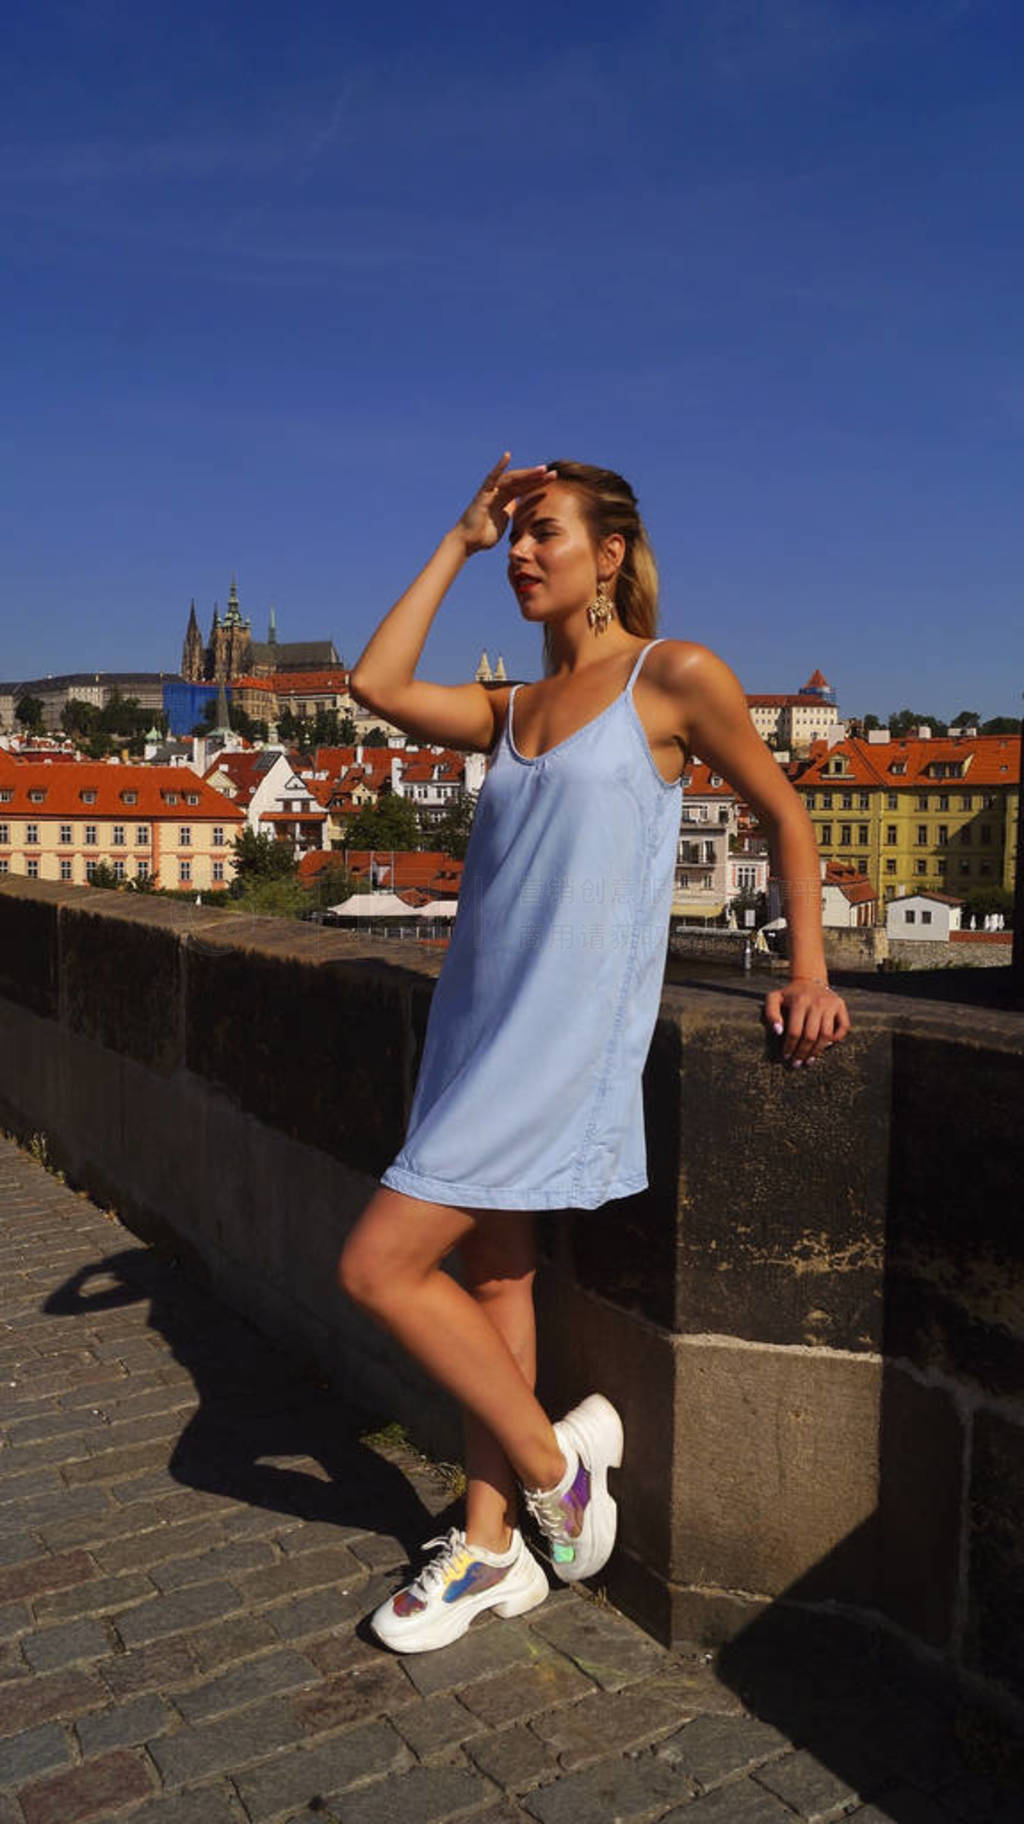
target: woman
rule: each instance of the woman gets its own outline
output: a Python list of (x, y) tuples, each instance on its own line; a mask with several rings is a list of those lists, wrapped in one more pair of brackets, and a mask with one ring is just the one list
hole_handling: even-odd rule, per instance
[[(417, 1578), (377, 1610), (372, 1625), (382, 1642), (409, 1653), (455, 1640), (483, 1608), (518, 1615), (545, 1599), (548, 1578), (518, 1532), (518, 1488), (550, 1544), (553, 1569), (566, 1582), (594, 1575), (612, 1551), (617, 1517), (606, 1474), (622, 1462), (622, 1425), (612, 1405), (596, 1393), (553, 1426), (535, 1398), (533, 1210), (597, 1205), (647, 1185), (640, 1079), (660, 1001), (680, 816), (680, 772), (693, 753), (724, 774), (767, 826), (786, 897), (793, 974), (767, 996), (764, 1011), (790, 1067), (810, 1066), (849, 1029), (845, 1006), (827, 985), (821, 932), (819, 867), (811, 826), (796, 794), (754, 730), (738, 680), (709, 650), (685, 640), (655, 640), (658, 574), (631, 488), (614, 472), (568, 463), (513, 470), (506, 452), (426, 566), (373, 634), (350, 679), (354, 696), (419, 739), (493, 754), (467, 852), (458, 917), (434, 998), (406, 1142), (350, 1236), (339, 1263), (339, 1283), (460, 1401), (465, 1418), (466, 1528), (451, 1530)], [(496, 545), (509, 527), (509, 577), (524, 618), (543, 627), (546, 675), (535, 684), (494, 690), (423, 683), (414, 672), (436, 610), (467, 559)], [(463, 1287), (440, 1268), (451, 1249), (460, 1250)]]

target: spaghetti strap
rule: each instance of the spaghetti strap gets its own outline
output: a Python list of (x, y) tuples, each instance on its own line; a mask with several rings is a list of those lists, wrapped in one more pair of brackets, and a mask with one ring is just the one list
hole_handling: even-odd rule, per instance
[(648, 654), (653, 647), (662, 642), (665, 636), (660, 636), (645, 645), (638, 657), (634, 666), (626, 687), (626, 694), (631, 696), (637, 678)]

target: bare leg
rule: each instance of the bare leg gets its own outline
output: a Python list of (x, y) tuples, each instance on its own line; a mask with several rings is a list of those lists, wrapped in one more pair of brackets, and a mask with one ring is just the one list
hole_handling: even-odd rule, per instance
[(374, 1195), (346, 1243), (338, 1267), (339, 1282), (348, 1295), (367, 1310), (493, 1435), (517, 1476), (530, 1488), (550, 1488), (561, 1479), (566, 1464), (552, 1427), (506, 1341), (491, 1322), (475, 1298), (439, 1267), (446, 1254), (477, 1229), (477, 1215), (471, 1211), (421, 1201), (382, 1187)]
[[(510, 1350), (528, 1388), (534, 1389), (536, 1370), (536, 1337), (533, 1291), (535, 1252), (533, 1217), (528, 1213), (480, 1213), (476, 1227), (459, 1245), (465, 1285)], [(499, 1552), (506, 1549), (518, 1520), (518, 1492), (515, 1474), (496, 1436), (481, 1420), (464, 1407), (466, 1490), (466, 1533), (468, 1542)]]

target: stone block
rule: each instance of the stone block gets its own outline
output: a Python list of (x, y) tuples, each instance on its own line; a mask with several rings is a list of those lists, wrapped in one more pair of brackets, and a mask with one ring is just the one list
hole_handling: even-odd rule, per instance
[(15, 1787), (65, 1766), (72, 1760), (70, 1741), (66, 1731), (53, 1722), (34, 1729), (27, 1730), (14, 1738), (5, 1742), (0, 1750), (0, 1787)]
[(417, 1768), (346, 1794), (340, 1811), (346, 1824), (394, 1824), (398, 1818), (405, 1824), (442, 1824), (442, 1820), (480, 1806), (493, 1792), (492, 1786), (475, 1770), (458, 1767)]
[(684, 1338), (679, 1345), (672, 1488), (673, 1552), (669, 1575), (682, 1584), (775, 1595), (800, 1579), (807, 1594), (851, 1602), (872, 1601), (876, 1590), (875, 1528), (841, 1562), (826, 1563), (835, 1547), (874, 1515), (877, 1504), (881, 1365), (873, 1360)]
[(580, 1820), (614, 1819), (617, 1824), (629, 1824), (661, 1813), (665, 1807), (692, 1795), (692, 1789), (682, 1777), (650, 1756), (633, 1760), (609, 1760), (580, 1773), (570, 1774), (527, 1794), (520, 1802), (523, 1810), (543, 1824), (580, 1824)]
[(398, 1660), (386, 1659), (373, 1664), (358, 1665), (319, 1682), (316, 1688), (293, 1699), (291, 1708), (308, 1734), (320, 1734), (377, 1716), (385, 1712), (392, 1713), (411, 1703), (416, 1695)]
[(66, 906), (62, 912), (60, 935), (62, 1014), (70, 1030), (110, 1051), (126, 1055), (165, 1077), (181, 1064), (184, 1050), (180, 982), (180, 937), (161, 905), (150, 906), (111, 895), (112, 904)]
[[(410, 1046), (407, 973), (397, 965), (320, 963), (290, 934), (273, 950), (241, 949), (228, 932), (220, 942), (214, 936), (191, 942), (185, 955), (187, 1067), (266, 1123), (357, 1168), (378, 1174), (398, 1149), (404, 1130), (405, 1084)], [(281, 1059), (303, 1056), (301, 1072), (281, 1068)], [(240, 1024), (238, 1006), (246, 1005), (252, 1017)]]
[(280, 1756), (262, 1766), (237, 1773), (235, 1783), (251, 1824), (263, 1824), (292, 1808), (308, 1806), (322, 1813), (331, 1796), (362, 1780), (400, 1772), (412, 1763), (409, 1749), (389, 1723), (378, 1721), (357, 1726), (323, 1743), (298, 1749)]
[(166, 1785), (174, 1786), (194, 1784), (214, 1774), (235, 1771), (249, 1763), (261, 1760), (278, 1749), (291, 1745), (301, 1733), (301, 1726), (284, 1704), (270, 1700), (201, 1726), (187, 1726), (168, 1736), (161, 1736), (146, 1745)]
[(656, 1754), (670, 1765), (684, 1772), (703, 1788), (719, 1786), (726, 1780), (751, 1771), (773, 1756), (779, 1756), (788, 1746), (786, 1738), (778, 1730), (753, 1716), (700, 1716), (660, 1744)]
[(149, 1796), (152, 1790), (149, 1774), (142, 1759), (129, 1751), (121, 1750), (83, 1764), (45, 1780), (23, 1788), (18, 1796), (27, 1824), (80, 1824)]
[(160, 1696), (151, 1694), (127, 1702), (110, 1710), (97, 1712), (78, 1721), (76, 1728), (83, 1756), (89, 1758), (117, 1748), (138, 1746), (176, 1724), (177, 1718)]
[(994, 1412), (980, 1411), (975, 1415), (969, 1498), (968, 1620), (965, 1652), (968, 1666), (1024, 1699), (1024, 1425)]
[[(793, 1824), (793, 1813), (753, 1780), (743, 1779), (702, 1796), (684, 1808), (672, 1810), (660, 1820), (660, 1824)], [(911, 1824), (905, 1814), (899, 1813), (900, 1824)]]
[(100, 1621), (84, 1619), (36, 1631), (24, 1641), (25, 1656), (35, 1672), (48, 1671), (83, 1661), (103, 1658), (111, 1652), (111, 1644), (106, 1629)]
[(433, 1753), (443, 1752), (481, 1734), (484, 1726), (477, 1717), (470, 1713), (455, 1695), (444, 1694), (421, 1699), (411, 1707), (406, 1707), (393, 1719), (396, 1728), (419, 1758), (426, 1759)]
[(187, 1722), (200, 1722), (262, 1698), (299, 1690), (304, 1686), (318, 1681), (320, 1676), (316, 1668), (299, 1653), (287, 1649), (249, 1660), (216, 1678), (177, 1693), (175, 1703)]
[(67, 893), (55, 884), (6, 879), (0, 880), (0, 998), (49, 1020), (57, 1019), (59, 990), (58, 924), (61, 905), (66, 903)]
[(867, 1351), (880, 1349), (887, 1208), (887, 1159), (884, 1138), (889, 1126), (890, 1036), (862, 1016), (855, 1046), (841, 1047), (814, 1071), (792, 1072), (779, 1063), (778, 1044), (760, 1025), (758, 1002), (687, 989), (683, 995), (680, 1078), (681, 1170), (677, 1225), (679, 1245), (674, 1326), (680, 1333), (733, 1335), (753, 1341)]
[(594, 1692), (581, 1700), (532, 1719), (531, 1730), (549, 1746), (563, 1768), (572, 1771), (605, 1758), (614, 1750), (624, 1754), (652, 1742), (676, 1726), (680, 1717), (677, 1705), (671, 1694), (635, 1687), (621, 1692)]
[(808, 1751), (804, 1750), (793, 1754), (788, 1754), (771, 1765), (760, 1769), (756, 1775), (757, 1782), (784, 1802), (807, 1824), (826, 1824), (843, 1814), (857, 1797), (856, 1791), (847, 1782)]
[(894, 1032), (885, 1351), (1015, 1400), (1024, 1384), (1024, 1325), (1021, 1320), (1024, 1273), (1024, 1233), (1020, 1221), (1020, 1111), (1024, 1097), (1024, 1051), (1007, 1015), (988, 1032), (976, 1010), (965, 1011), (956, 1028), (934, 1035), (925, 1030)]

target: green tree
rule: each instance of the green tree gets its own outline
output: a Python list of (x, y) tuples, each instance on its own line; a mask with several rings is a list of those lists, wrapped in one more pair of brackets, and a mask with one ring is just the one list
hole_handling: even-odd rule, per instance
[(406, 851), (419, 849), (422, 845), (419, 824), (415, 809), (411, 802), (395, 793), (382, 791), (376, 805), (366, 805), (350, 820), (345, 833), (345, 845), (357, 849), (393, 849)]
[(311, 908), (309, 893), (294, 873), (289, 876), (256, 876), (243, 883), (241, 891), (235, 891), (239, 884), (237, 880), (232, 883), (229, 893), (233, 908), (268, 916), (289, 917), (308, 917)]
[(356, 877), (347, 870), (339, 858), (338, 862), (329, 866), (316, 876), (311, 887), (307, 889), (312, 911), (321, 913), (330, 907), (339, 904), (355, 893), (365, 893), (372, 890), (369, 881)]
[(969, 726), (979, 726), (981, 720), (978, 710), (963, 709), (951, 719), (950, 726), (964, 727)]
[(229, 889), (233, 896), (240, 897), (253, 882), (296, 878), (297, 865), (290, 845), (263, 833), (257, 834), (247, 826), (234, 839), (235, 878)]
[(461, 788), (455, 797), (448, 805), (442, 817), (429, 833), (432, 846), (438, 847), (456, 859), (464, 859), (475, 814), (478, 795)]
[(97, 723), (98, 711), (94, 705), (78, 698), (68, 697), (62, 712), (62, 726), (65, 733), (83, 738), (94, 732)]
[(864, 733), (880, 729), (883, 725), (878, 717), (873, 713), (869, 713), (863, 719), (862, 726)]
[(890, 716), (889, 721), (890, 732), (893, 738), (906, 737), (919, 726), (927, 724), (935, 736), (941, 736), (948, 733), (948, 724), (941, 719), (932, 715), (917, 713), (907, 707)]
[(19, 699), (15, 711), (16, 718), (28, 733), (36, 734), (42, 729), (45, 705), (42, 699), (31, 695), (24, 695)]
[(369, 732), (362, 737), (362, 745), (373, 747), (384, 747), (388, 745), (389, 737), (385, 732), (375, 725)]
[(121, 884), (116, 875), (112, 866), (105, 861), (100, 861), (94, 869), (88, 881), (91, 886), (104, 889), (117, 889)]
[(349, 746), (357, 744), (358, 736), (356, 725), (350, 713), (344, 713), (339, 718), (337, 742), (340, 745)]
[(984, 735), (1015, 735), (1021, 732), (1022, 723), (1019, 718), (1000, 716), (988, 720), (981, 724), (979, 732)]

